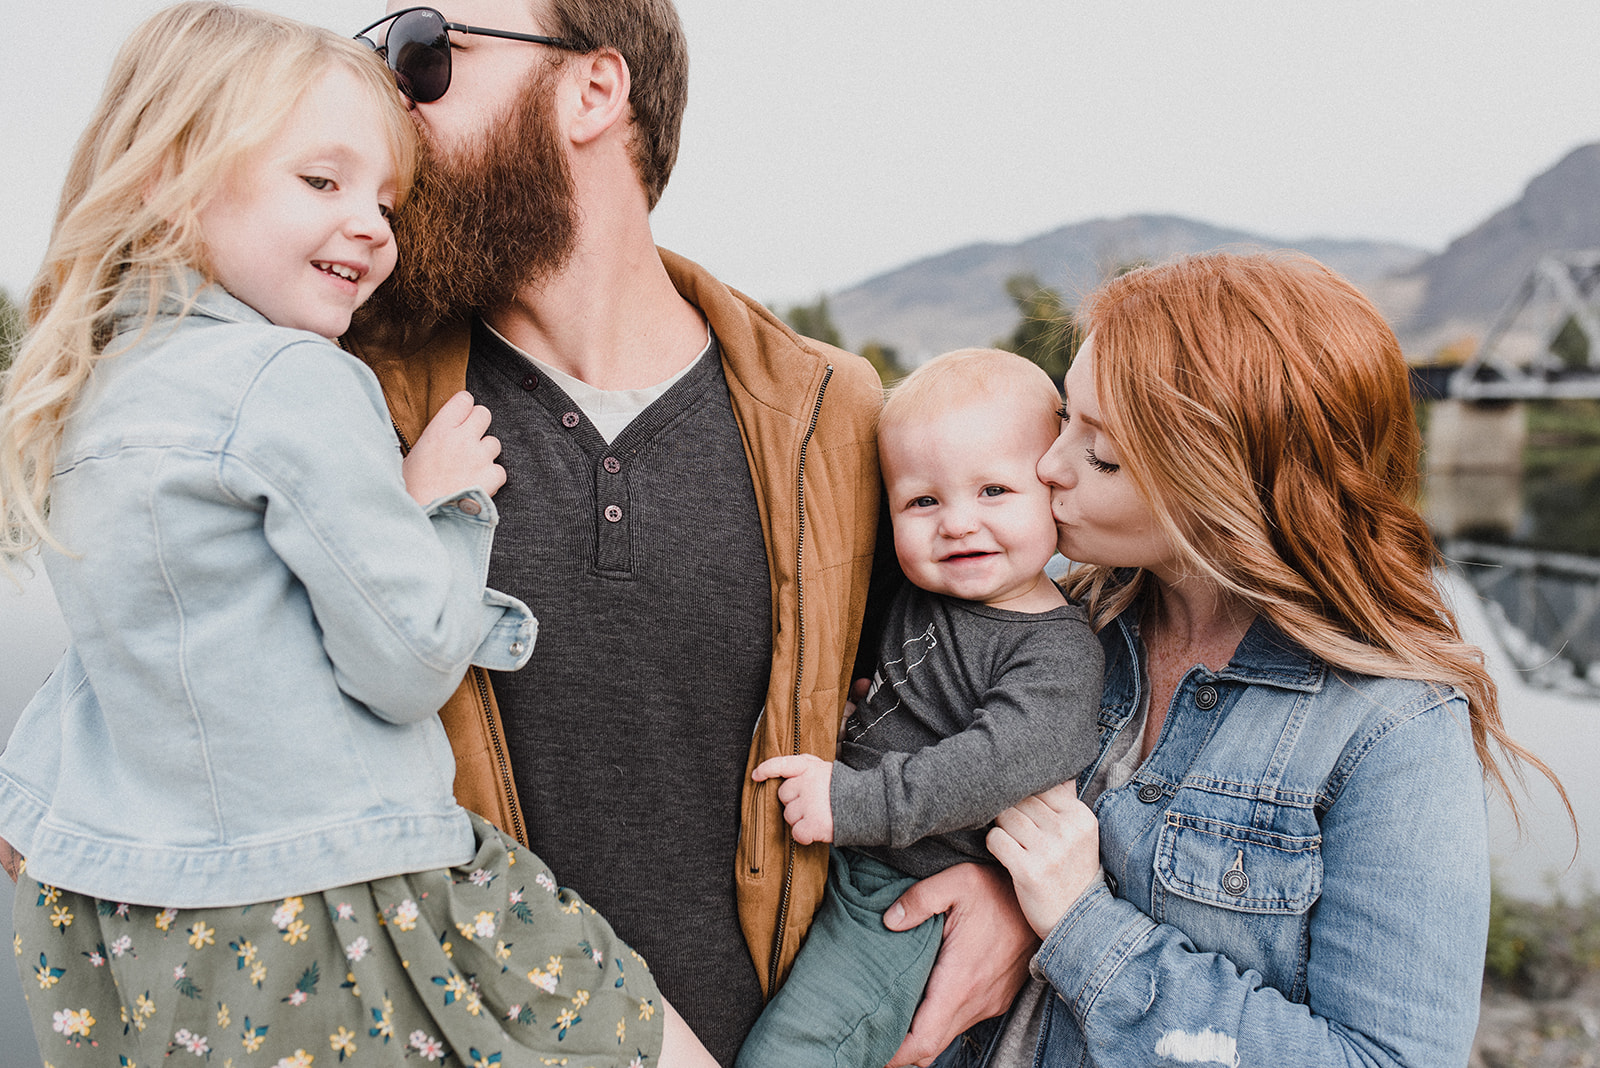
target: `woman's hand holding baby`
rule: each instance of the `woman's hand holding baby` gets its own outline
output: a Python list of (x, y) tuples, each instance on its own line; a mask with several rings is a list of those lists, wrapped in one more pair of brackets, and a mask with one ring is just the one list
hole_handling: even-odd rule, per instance
[(785, 806), (784, 816), (797, 843), (832, 842), (834, 833), (830, 795), (833, 764), (813, 755), (803, 754), (770, 758), (753, 769), (752, 778), (758, 782), (773, 778), (784, 778), (778, 789), (778, 798)]
[(1011, 874), (1016, 895), (1027, 920), (1042, 940), (1100, 874), (1098, 823), (1090, 809), (1077, 798), (1075, 784), (1070, 781), (1023, 800), (999, 814), (985, 840), (989, 849)]
[(402, 468), (408, 494), (424, 507), (441, 498), (475, 486), (492, 495), (502, 487), (506, 479), (505, 471), (496, 461), (500, 451), (499, 439), (487, 434), (491, 416), (487, 408), (475, 404), (470, 393), (462, 390), (446, 401), (426, 427), (404, 460)]

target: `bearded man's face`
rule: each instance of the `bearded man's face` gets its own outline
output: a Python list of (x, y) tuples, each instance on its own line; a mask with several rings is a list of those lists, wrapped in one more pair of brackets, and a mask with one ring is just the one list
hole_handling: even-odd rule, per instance
[(413, 192), (392, 221), (400, 257), (396, 270), (356, 314), (358, 328), (384, 333), (400, 329), (426, 329), (442, 322), (508, 304), (519, 291), (552, 277), (568, 262), (576, 243), (577, 217), (571, 172), (551, 109), (557, 69), (540, 65), (500, 122), (491, 123), (481, 136), (446, 153), (423, 136)]

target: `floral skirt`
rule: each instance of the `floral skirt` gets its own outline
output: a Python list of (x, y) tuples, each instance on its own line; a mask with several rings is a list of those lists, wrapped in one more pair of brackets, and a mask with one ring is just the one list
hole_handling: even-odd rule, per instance
[(426, 1064), (471, 1068), (565, 1065), (569, 1068), (619, 1068), (655, 1064), (662, 1044), (662, 999), (644, 963), (575, 893), (559, 887), (541, 860), (474, 815), (478, 846), (474, 860), (460, 867), (392, 877), (283, 900), (233, 908), (163, 909), (104, 901), (38, 884), (24, 873), (16, 889), (14, 948), (42, 1057), (53, 1068), (144, 1068), (157, 1065), (268, 1068)]

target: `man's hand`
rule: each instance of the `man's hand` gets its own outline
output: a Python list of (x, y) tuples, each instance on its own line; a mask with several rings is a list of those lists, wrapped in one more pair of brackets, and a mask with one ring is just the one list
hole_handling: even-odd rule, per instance
[(14, 883), (17, 879), (21, 870), (23, 858), (6, 840), (0, 838), (0, 866)]
[(1043, 939), (1100, 874), (1098, 824), (1091, 810), (1077, 799), (1075, 783), (1070, 781), (1023, 800), (1000, 814), (985, 839), (989, 850), (1011, 873), (1017, 898), (1033, 930)]
[(778, 788), (778, 798), (785, 806), (784, 817), (796, 842), (803, 845), (815, 842), (832, 842), (834, 834), (830, 796), (833, 765), (813, 755), (804, 754), (771, 758), (755, 767), (751, 777), (757, 782), (779, 777), (785, 780)]
[(946, 915), (941, 948), (908, 1035), (888, 1066), (929, 1065), (945, 1048), (972, 1025), (1006, 1011), (1028, 976), (1028, 963), (1040, 944), (1019, 907), (1004, 871), (990, 865), (960, 864), (914, 884), (887, 912), (883, 923), (892, 930), (906, 930), (943, 911)]
[(402, 469), (408, 493), (424, 507), (441, 498), (477, 486), (492, 496), (505, 483), (506, 471), (495, 461), (500, 452), (500, 441), (485, 433), (490, 423), (488, 408), (474, 404), (471, 394), (461, 390), (453, 396), (436, 413), (403, 461)]

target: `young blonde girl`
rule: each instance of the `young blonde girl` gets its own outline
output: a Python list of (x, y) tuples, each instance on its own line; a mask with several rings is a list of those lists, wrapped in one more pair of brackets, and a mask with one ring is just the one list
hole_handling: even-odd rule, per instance
[(55, 1067), (212, 1059), (239, 1065), (384, 1064), (710, 1064), (703, 1050), (666, 1006), (641, 960), (534, 856), (453, 801), (451, 754), (435, 712), (471, 662), (510, 671), (528, 660), (536, 626), (525, 605), (483, 585), (502, 473), (485, 411), (462, 393), (443, 408), (403, 465), (375, 378), (330, 342), (396, 263), (389, 218), (409, 188), (415, 135), (386, 70), (360, 46), (293, 21), (218, 3), (185, 3), (153, 16), (126, 43), (71, 165), (47, 258), (28, 300), (30, 331), (0, 397), (0, 559), (39, 545), (74, 640), (0, 755), (0, 835), (23, 856), (14, 917), (18, 958), (42, 1054)]

